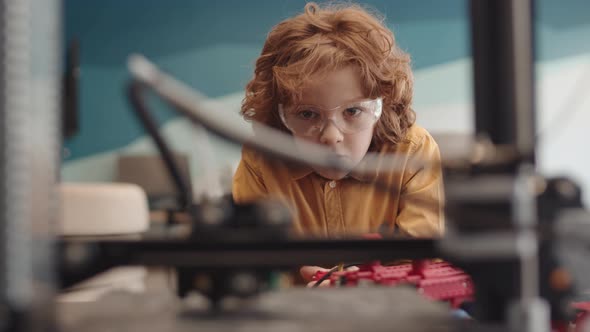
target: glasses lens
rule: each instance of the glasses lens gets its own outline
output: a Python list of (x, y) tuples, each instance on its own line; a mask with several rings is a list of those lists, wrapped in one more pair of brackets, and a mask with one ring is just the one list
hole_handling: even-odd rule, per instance
[(334, 120), (337, 125), (343, 132), (354, 133), (365, 129), (373, 125), (377, 120), (381, 112), (381, 106), (378, 100), (368, 100), (351, 104), (343, 107), (343, 108), (337, 115)]
[(309, 106), (299, 106), (283, 110), (281, 116), (285, 125), (293, 132), (299, 134), (305, 134), (310, 132), (310, 130), (319, 130), (323, 122), (323, 114), (319, 109)]

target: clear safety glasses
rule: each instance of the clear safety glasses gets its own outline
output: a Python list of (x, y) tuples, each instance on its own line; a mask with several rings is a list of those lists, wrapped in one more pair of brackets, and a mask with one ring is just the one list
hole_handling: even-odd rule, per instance
[(382, 111), (382, 98), (375, 99), (365, 99), (349, 103), (328, 109), (313, 105), (304, 105), (284, 106), (279, 103), (279, 114), (284, 125), (294, 134), (302, 136), (313, 136), (323, 131), (328, 122), (331, 121), (342, 133), (349, 134), (359, 132), (370, 127), (375, 124), (381, 115)]

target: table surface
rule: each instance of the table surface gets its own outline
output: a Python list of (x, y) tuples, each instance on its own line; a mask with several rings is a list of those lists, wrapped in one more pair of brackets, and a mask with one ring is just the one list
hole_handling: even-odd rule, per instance
[(58, 303), (58, 320), (63, 332), (85, 331), (90, 332), (122, 331), (133, 332), (168, 331), (172, 332), (197, 331), (244, 331), (317, 332), (380, 331), (400, 331), (411, 332), (434, 331), (450, 331), (453, 322), (445, 305), (426, 300), (417, 294), (415, 290), (407, 288), (381, 288), (377, 287), (325, 289), (293, 288), (264, 293), (253, 299), (245, 300), (231, 299), (225, 302), (227, 309), (224, 313), (213, 313), (208, 308), (208, 300), (197, 294), (182, 300), (176, 297), (167, 276), (160, 271), (151, 271), (147, 280), (147, 290), (143, 293), (137, 294), (118, 292), (107, 294), (97, 301), (85, 303)]

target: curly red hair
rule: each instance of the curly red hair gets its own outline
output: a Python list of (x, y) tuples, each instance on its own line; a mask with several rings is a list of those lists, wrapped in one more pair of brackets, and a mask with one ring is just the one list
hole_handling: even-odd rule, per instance
[(242, 103), (241, 114), (248, 120), (254, 120), (285, 131), (278, 114), (278, 104), (295, 104), (301, 97), (301, 92), (306, 84), (320, 76), (348, 66), (356, 66), (363, 83), (364, 91), (367, 98), (383, 97), (383, 112), (373, 134), (372, 147), (376, 149), (386, 143), (398, 143), (415, 120), (415, 114), (411, 106), (413, 93), (413, 76), (410, 64), (410, 57), (396, 45), (394, 35), (383, 23), (383, 19), (356, 5), (335, 5), (321, 7), (314, 3), (307, 3), (304, 13), (283, 21), (274, 27), (269, 34), (260, 56), (256, 62), (254, 77), (246, 86), (246, 95)]

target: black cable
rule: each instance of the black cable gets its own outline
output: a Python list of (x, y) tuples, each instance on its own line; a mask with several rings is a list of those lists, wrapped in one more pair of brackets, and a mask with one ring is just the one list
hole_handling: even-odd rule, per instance
[(133, 110), (137, 116), (141, 123), (152, 139), (157, 148), (168, 171), (170, 177), (176, 188), (180, 207), (183, 211), (187, 211), (192, 203), (192, 195), (190, 183), (190, 179), (186, 178), (174, 158), (172, 151), (164, 139), (159, 132), (157, 123), (153, 117), (145, 101), (144, 94), (145, 86), (138, 81), (132, 80), (127, 87), (127, 93)]
[[(312, 288), (317, 288), (322, 282), (326, 280), (335, 272), (340, 268), (340, 266), (336, 266), (331, 269), (319, 279), (317, 280), (315, 284), (313, 284)], [(343, 269), (345, 269), (349, 268), (353, 266), (360, 265), (357, 263), (353, 263), (355, 264), (347, 264), (343, 266)]]

